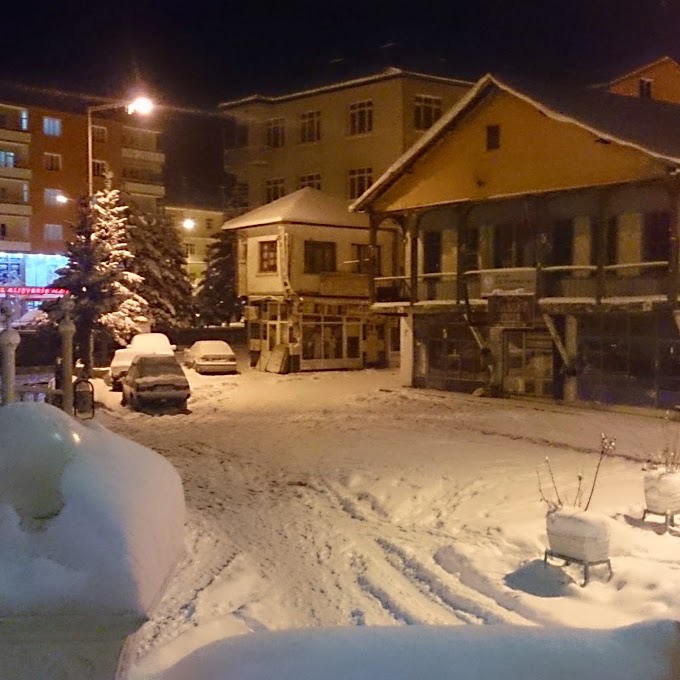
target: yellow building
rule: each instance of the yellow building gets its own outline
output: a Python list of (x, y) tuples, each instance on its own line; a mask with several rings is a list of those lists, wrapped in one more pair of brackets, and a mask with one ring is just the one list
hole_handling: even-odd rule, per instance
[(223, 211), (202, 207), (175, 205), (167, 205), (164, 210), (179, 234), (184, 247), (187, 264), (187, 273), (193, 285), (197, 285), (206, 270), (207, 262), (208, 248), (218, 234), (223, 222)]
[(613, 80), (600, 86), (615, 94), (643, 98), (648, 98), (680, 104), (680, 65), (671, 58), (667, 56), (639, 67), (632, 71), (619, 76)]
[(680, 191), (680, 107), (646, 98), (624, 97), (596, 90), (542, 90), (514, 84), (487, 75), (353, 204), (354, 210), (370, 212), (372, 229), (387, 217), (400, 223), (404, 242), (404, 275), (375, 277), (374, 310), (401, 317), (402, 378), (407, 385), (470, 391), (481, 387), (495, 394), (620, 403), (666, 408), (680, 403), (680, 374), (678, 214)]
[(235, 176), (237, 181), (232, 197), (232, 215), (272, 201), (307, 185), (329, 195), (349, 201), (356, 198), (470, 88), (473, 83), (390, 68), (375, 75), (336, 83), (319, 88), (271, 97), (255, 95), (243, 99), (222, 103), (219, 107), (227, 119), (224, 156), (225, 170)]
[(398, 359), (398, 325), (386, 318), (372, 313), (369, 308), (369, 267), (392, 277), (397, 267), (398, 235), (394, 227), (385, 226), (370, 233), (368, 217), (348, 212), (345, 201), (307, 187), (225, 222), (223, 228), (237, 233), (238, 294), (247, 298), (245, 314), (248, 324), (248, 339), (252, 365), (277, 372), (331, 369), (358, 369), (367, 366), (385, 366), (393, 359)]

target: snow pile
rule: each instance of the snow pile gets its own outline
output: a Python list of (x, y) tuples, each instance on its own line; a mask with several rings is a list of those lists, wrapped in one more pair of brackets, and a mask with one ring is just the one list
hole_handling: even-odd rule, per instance
[(0, 615), (45, 613), (45, 609), (63, 614), (92, 609), (148, 615), (183, 548), (184, 500), (181, 481), (173, 466), (153, 451), (113, 433), (97, 423), (82, 424), (50, 405), (27, 402), (0, 406)]
[(576, 678), (604, 680), (671, 680), (680, 674), (680, 631), (676, 622), (660, 621), (611, 630), (599, 630), (510, 626), (473, 627), (414, 626), (399, 628), (351, 628), (261, 633), (231, 638), (212, 644), (188, 656), (169, 670), (147, 680), (324, 680), (400, 680), (453, 678), (460, 680), (570, 680)]

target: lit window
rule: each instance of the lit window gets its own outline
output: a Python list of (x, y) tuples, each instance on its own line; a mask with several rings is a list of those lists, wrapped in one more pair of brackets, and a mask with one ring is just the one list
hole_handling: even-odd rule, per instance
[(280, 148), (284, 146), (285, 142), (285, 120), (282, 118), (268, 120), (266, 124), (266, 146), (274, 148)]
[(49, 171), (62, 171), (62, 158), (61, 154), (49, 153), (44, 153), (43, 158), (43, 164), (45, 169)]
[(304, 269), (305, 273), (311, 273), (336, 272), (336, 244), (333, 242), (305, 241), (304, 246)]
[(373, 103), (370, 99), (366, 101), (358, 102), (350, 105), (349, 110), (349, 135), (364, 134), (373, 131)]
[(298, 184), (298, 188), (311, 187), (321, 191), (321, 175), (317, 173), (313, 174), (302, 175), (299, 179)]
[(23, 131), (28, 131), (29, 127), (29, 115), (27, 110), (22, 110), (20, 113), (20, 129)]
[(300, 142), (302, 143), (318, 141), (321, 139), (321, 132), (320, 121), (321, 111), (312, 111), (303, 113), (300, 115)]
[(102, 177), (106, 174), (107, 170), (107, 165), (106, 161), (100, 160), (92, 160), (92, 175), (98, 177)]
[(52, 136), (61, 136), (62, 130), (62, 122), (60, 118), (51, 117), (45, 116), (43, 119), (43, 131), (45, 135)]
[(348, 175), (349, 181), (348, 198), (353, 199), (360, 197), (372, 184), (372, 168), (350, 169)]
[(416, 95), (414, 102), (414, 126), (416, 130), (427, 130), (440, 118), (442, 111), (442, 98), (426, 95)]
[(47, 188), (44, 191), (44, 201), (45, 205), (60, 205), (59, 197), (63, 196), (63, 192), (59, 189)]
[(16, 156), (15, 152), (10, 151), (6, 151), (0, 150), (0, 167), (11, 168), (15, 167), (16, 163)]
[(486, 150), (496, 150), (500, 148), (500, 125), (494, 124), (496, 125), (488, 125), (486, 128)]
[(265, 202), (268, 203), (278, 199), (285, 195), (284, 182), (284, 178), (278, 178), (265, 181)]
[(61, 224), (44, 224), (44, 239), (47, 241), (59, 241), (63, 240), (63, 228)]
[(263, 241), (259, 243), (259, 271), (263, 273), (277, 273), (277, 241), (271, 240), (273, 241)]
[(106, 126), (94, 125), (92, 127), (92, 138), (94, 142), (103, 143), (107, 143), (107, 134), (108, 132)]

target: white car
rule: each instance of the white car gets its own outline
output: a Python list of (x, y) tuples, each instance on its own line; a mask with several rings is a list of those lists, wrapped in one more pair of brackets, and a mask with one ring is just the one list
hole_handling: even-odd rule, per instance
[(116, 350), (110, 365), (109, 369), (111, 388), (114, 392), (120, 390), (122, 378), (126, 375), (135, 356), (143, 354), (174, 355), (175, 345), (171, 344), (167, 336), (162, 333), (141, 333), (134, 336), (129, 345), (125, 348)]
[(184, 362), (187, 367), (194, 368), (197, 373), (237, 373), (237, 367), (235, 355), (229, 344), (221, 340), (201, 340), (195, 342), (189, 349), (185, 350), (184, 358)]

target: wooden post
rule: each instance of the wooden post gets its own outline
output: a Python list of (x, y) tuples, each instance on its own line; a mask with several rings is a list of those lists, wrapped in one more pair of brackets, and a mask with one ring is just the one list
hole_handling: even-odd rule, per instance
[(667, 297), (672, 309), (678, 308), (678, 297), (680, 290), (680, 186), (677, 182), (673, 182), (668, 188), (668, 192), (671, 210), (671, 221), (669, 227), (669, 259)]

